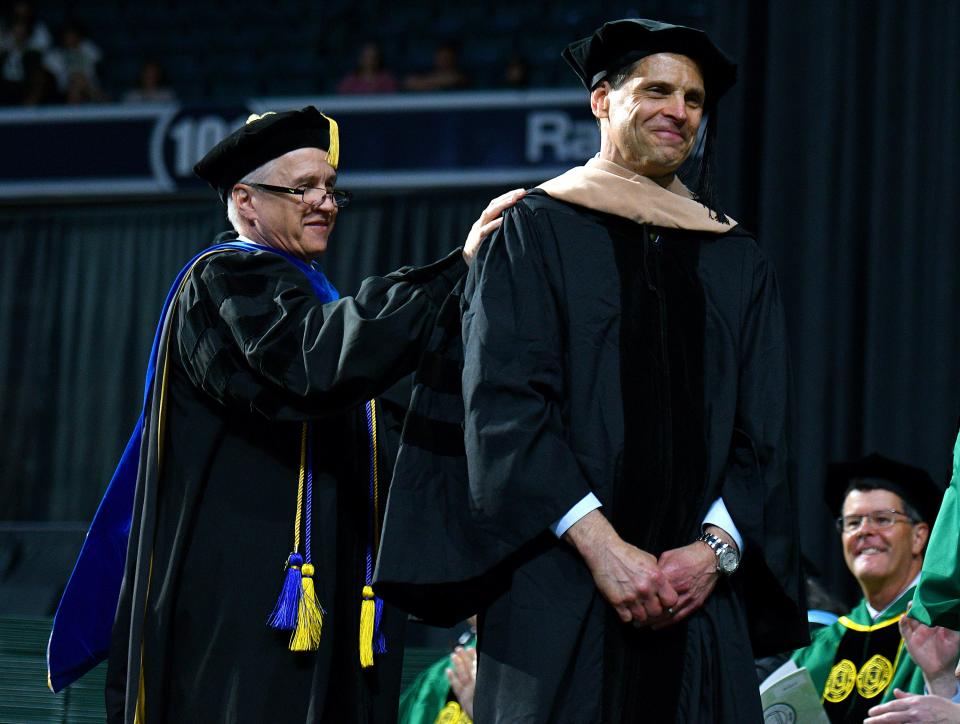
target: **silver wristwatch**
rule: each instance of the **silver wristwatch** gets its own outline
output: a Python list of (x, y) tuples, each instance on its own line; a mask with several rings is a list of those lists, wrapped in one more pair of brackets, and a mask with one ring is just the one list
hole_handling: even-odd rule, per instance
[(740, 559), (738, 552), (731, 546), (712, 534), (706, 533), (702, 533), (697, 540), (706, 543), (714, 552), (717, 558), (716, 565), (716, 571), (724, 575), (731, 575), (736, 571), (739, 565)]

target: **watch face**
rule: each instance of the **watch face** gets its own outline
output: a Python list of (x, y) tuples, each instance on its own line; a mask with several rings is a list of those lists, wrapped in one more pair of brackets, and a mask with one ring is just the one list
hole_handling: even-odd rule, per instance
[(727, 549), (720, 553), (718, 560), (719, 566), (722, 571), (727, 574), (732, 573), (737, 569), (739, 562), (738, 556), (734, 551)]

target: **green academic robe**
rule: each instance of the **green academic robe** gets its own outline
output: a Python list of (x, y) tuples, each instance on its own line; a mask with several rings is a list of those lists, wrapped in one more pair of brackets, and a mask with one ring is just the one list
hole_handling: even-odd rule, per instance
[(931, 536), (925, 557), (920, 580), (916, 588), (910, 615), (926, 625), (942, 626), (955, 630), (960, 630), (960, 496), (960, 435), (958, 435), (954, 450), (952, 479), (945, 493)]
[(910, 693), (924, 693), (923, 673), (910, 657), (900, 637), (897, 623), (905, 611), (913, 589), (909, 589), (876, 620), (872, 620), (865, 600), (831, 626), (814, 631), (810, 645), (795, 652), (792, 658), (796, 665), (806, 667), (832, 722), (861, 722), (871, 706), (892, 699), (894, 687)]
[[(451, 688), (445, 671), (452, 666), (450, 656), (444, 656), (419, 674), (409, 687), (402, 692), (399, 703), (398, 724), (434, 724), (451, 698)], [(471, 648), (476, 646), (475, 635), (464, 647)]]

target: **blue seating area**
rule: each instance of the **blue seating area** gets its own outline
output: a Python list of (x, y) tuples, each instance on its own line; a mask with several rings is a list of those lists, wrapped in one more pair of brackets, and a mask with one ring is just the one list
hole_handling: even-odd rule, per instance
[(149, 56), (160, 60), (179, 99), (189, 102), (220, 101), (262, 95), (301, 95), (334, 93), (339, 80), (354, 66), (359, 46), (366, 40), (377, 40), (383, 48), (386, 67), (399, 78), (430, 67), (437, 44), (451, 39), (461, 45), (460, 61), (475, 90), (503, 87), (503, 70), (510, 56), (518, 53), (530, 66), (529, 84), (534, 87), (574, 86), (575, 80), (558, 57), (563, 44), (592, 30), (604, 20), (632, 15), (643, 15), (700, 25), (709, 5), (685, 3), (681, 16), (664, 0), (635, 3), (611, 2), (585, 3), (574, 0), (534, 0), (523, 3), (454, 4), (441, 0), (389, 3), (378, 0), (330, 0), (308, 4), (292, 0), (264, 0), (260, 2), (213, 0), (174, 0), (153, 5), (132, 0), (50, 0), (36, 4), (37, 16), (54, 31), (69, 19), (78, 20), (105, 54), (98, 71), (109, 98), (120, 98), (125, 90), (135, 85), (141, 64)]

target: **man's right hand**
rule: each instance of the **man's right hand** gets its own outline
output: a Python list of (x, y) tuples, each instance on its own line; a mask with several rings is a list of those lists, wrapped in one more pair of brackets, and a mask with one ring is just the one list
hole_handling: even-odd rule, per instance
[(598, 589), (625, 623), (631, 622), (639, 628), (670, 619), (671, 612), (667, 610), (677, 604), (678, 596), (652, 555), (623, 541), (599, 509), (590, 512), (567, 530), (563, 537), (575, 547), (584, 559), (593, 576)]

